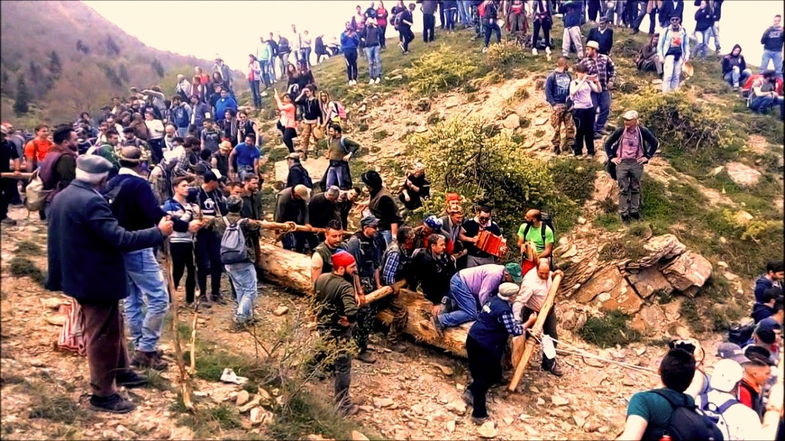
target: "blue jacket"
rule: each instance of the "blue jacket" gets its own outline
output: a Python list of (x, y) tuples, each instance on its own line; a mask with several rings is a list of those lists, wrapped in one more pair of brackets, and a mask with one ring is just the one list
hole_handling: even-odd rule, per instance
[(346, 32), (342, 32), (340, 39), (341, 43), (341, 47), (344, 53), (357, 49), (359, 45), (359, 38), (356, 33), (351, 37), (346, 34)]
[(476, 320), (469, 330), (468, 336), (472, 338), (483, 347), (491, 352), (501, 354), (506, 346), (509, 333), (502, 320), (502, 315), (506, 312), (512, 314), (512, 309), (510, 303), (502, 299), (497, 296), (493, 296), (480, 310)]
[(169, 114), (170, 120), (176, 127), (181, 128), (187, 128), (190, 123), (191, 111), (187, 105), (182, 104), (171, 108)]
[(215, 119), (216, 121), (224, 119), (225, 110), (230, 109), (237, 110), (237, 104), (234, 98), (229, 96), (225, 98), (220, 98), (216, 101), (215, 108)]
[(687, 34), (686, 30), (682, 25), (678, 31), (673, 31), (669, 25), (665, 30), (661, 31), (661, 36), (658, 45), (658, 55), (664, 57), (666, 56), (674, 38), (681, 37), (681, 57), (686, 61), (689, 57), (689, 37)]
[(48, 228), (48, 277), (45, 285), (47, 289), (55, 291), (60, 290), (84, 304), (112, 304), (127, 296), (126, 285), (127, 281), (123, 253), (155, 246), (163, 243), (163, 236), (157, 227), (131, 232), (121, 227), (112, 213), (107, 201), (87, 183), (75, 180), (55, 197), (50, 208)]
[(570, 2), (561, 6), (560, 11), (563, 13), (564, 27), (568, 28), (581, 25), (582, 12), (580, 3), (576, 2)]
[(545, 87), (546, 101), (552, 106), (556, 104), (564, 104), (569, 94), (569, 87), (572, 79), (569, 72), (561, 72), (553, 71), (546, 79)]

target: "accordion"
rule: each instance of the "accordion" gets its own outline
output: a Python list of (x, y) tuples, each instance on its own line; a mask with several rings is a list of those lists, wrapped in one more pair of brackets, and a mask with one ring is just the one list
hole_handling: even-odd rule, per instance
[(495, 235), (486, 230), (481, 230), (478, 235), (478, 240), (475, 246), (480, 250), (497, 257), (502, 257), (507, 251), (506, 239), (500, 236)]

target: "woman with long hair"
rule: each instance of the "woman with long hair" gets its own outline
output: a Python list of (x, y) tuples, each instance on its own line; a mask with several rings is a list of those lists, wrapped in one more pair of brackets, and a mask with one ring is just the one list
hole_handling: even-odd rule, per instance
[(296, 136), (296, 128), (297, 124), (295, 116), (296, 111), (290, 94), (286, 93), (281, 97), (277, 89), (276, 88), (274, 96), (279, 114), (279, 119), (276, 125), (281, 132), (284, 143), (290, 153), (294, 153), (294, 144), (293, 140)]

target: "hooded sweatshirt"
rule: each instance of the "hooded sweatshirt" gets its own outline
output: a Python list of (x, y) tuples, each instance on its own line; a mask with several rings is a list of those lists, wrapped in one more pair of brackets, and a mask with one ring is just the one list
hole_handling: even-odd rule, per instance
[(783, 26), (772, 26), (767, 28), (762, 37), (761, 42), (764, 46), (764, 50), (773, 51), (781, 51), (785, 42), (785, 37), (783, 33)]
[[(744, 58), (741, 54), (741, 46), (736, 43), (730, 53), (724, 56), (722, 62), (722, 72), (723, 76), (734, 69), (732, 68), (738, 66), (740, 71), (744, 71), (746, 68), (746, 62)], [(739, 50), (739, 54), (734, 57), (733, 53), (737, 47)]]

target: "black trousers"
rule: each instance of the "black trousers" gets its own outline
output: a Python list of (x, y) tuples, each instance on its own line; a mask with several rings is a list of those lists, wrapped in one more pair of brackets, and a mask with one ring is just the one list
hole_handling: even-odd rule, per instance
[(594, 145), (594, 131), (595, 109), (596, 108), (592, 107), (587, 109), (573, 109), (573, 117), (576, 129), (576, 135), (575, 142), (573, 146), (573, 151), (576, 156), (582, 154), (584, 143), (588, 154), (593, 155), (595, 154)]
[(415, 39), (414, 34), (409, 26), (399, 26), (399, 31), (403, 49), (405, 52), (409, 50), (409, 44)]
[(550, 33), (552, 22), (548, 20), (534, 20), (533, 24), (532, 47), (537, 47), (536, 45), (540, 30), (542, 29), (544, 39), (546, 47), (551, 47)]
[(280, 121), (277, 123), (277, 127), (281, 133), (283, 141), (289, 152), (292, 153), (294, 152), (294, 144), (293, 140), (297, 135), (295, 128), (288, 128), (283, 126)]
[(423, 14), (423, 42), (429, 42), (434, 41), (435, 33), (435, 16), (432, 14)]
[(587, 6), (588, 18), (591, 22), (592, 21), (596, 22), (599, 14), (601, 10), (601, 0), (588, 0)]
[[(550, 310), (543, 325), (543, 332), (554, 339), (558, 339), (557, 328), (557, 322), (555, 310), (555, 303)], [(542, 359), (542, 363), (541, 365), (544, 370), (550, 370), (556, 362), (556, 359), (547, 359), (543, 353)], [(521, 319), (525, 322), (531, 315), (535, 311), (525, 306), (521, 312)], [(554, 342), (554, 346), (556, 346), (556, 342)]]
[(484, 347), (469, 335), (466, 342), (466, 348), (468, 356), (469, 368), (473, 382), (466, 388), (472, 393), (473, 399), (473, 409), (472, 416), (478, 418), (483, 418), (487, 417), (486, 397), (488, 389), (494, 384), (500, 381), (502, 377), (502, 368), (501, 364), (502, 356), (502, 352), (497, 352)]
[(15, 191), (18, 194), (17, 184), (16, 186), (16, 180), (4, 178), (0, 180), (0, 220), (7, 219), (8, 208), (9, 204), (13, 202), (13, 196)]
[(343, 51), (346, 60), (347, 70), (347, 76), (349, 81), (356, 80), (358, 75), (358, 70), (357, 61), (358, 53), (357, 49), (347, 49)]
[(181, 278), (187, 269), (185, 287), (186, 292), (185, 299), (187, 303), (192, 303), (194, 299), (196, 280), (196, 271), (193, 254), (194, 250), (193, 242), (185, 243), (172, 242), (170, 247), (172, 256), (174, 286), (178, 289)]
[(220, 297), (220, 283), (223, 266), (220, 259), (220, 240), (214, 231), (208, 230), (200, 230), (197, 234), (196, 246), (195, 248), (198, 284), (201, 295), (206, 297), (207, 293), (207, 276), (210, 275), (211, 281), (211, 295), (214, 300)]

